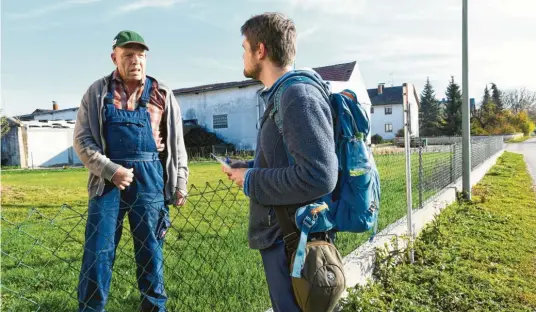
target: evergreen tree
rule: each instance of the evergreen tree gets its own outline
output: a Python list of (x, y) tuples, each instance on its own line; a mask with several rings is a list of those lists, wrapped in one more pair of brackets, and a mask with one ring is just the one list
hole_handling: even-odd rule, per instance
[(482, 107), (483, 107), (488, 104), (491, 100), (491, 98), (487, 84), (484, 91), (484, 93), (482, 101)]
[(492, 93), (491, 98), (495, 105), (497, 113), (503, 110), (502, 96), (502, 92), (500, 91), (495, 83), (494, 84), (493, 82), (491, 87)]
[(487, 85), (486, 85), (480, 108), (472, 114), (471, 123), (477, 123), (475, 126), (483, 130), (482, 132), (489, 132), (491, 128), (496, 127), (497, 120), (496, 111), (497, 111), (496, 106), (491, 96)]
[(453, 136), (461, 135), (462, 129), (462, 118), (461, 114), (462, 96), (459, 85), (455, 83), (453, 75), (447, 87), (446, 92), (446, 102), (444, 114), (444, 122), (442, 126), (442, 135)]
[(433, 88), (428, 77), (421, 95), (419, 116), (420, 122), (420, 136), (431, 136), (438, 135), (440, 131), (441, 120), (439, 104), (435, 97), (435, 93)]

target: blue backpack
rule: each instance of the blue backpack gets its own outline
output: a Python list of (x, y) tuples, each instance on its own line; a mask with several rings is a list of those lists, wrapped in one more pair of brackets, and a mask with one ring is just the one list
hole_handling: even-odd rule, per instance
[[(334, 117), (334, 131), (336, 151), (339, 165), (338, 180), (334, 191), (315, 202), (299, 208), (295, 215), (295, 223), (300, 233), (292, 273), (293, 277), (300, 278), (305, 256), (305, 248), (310, 233), (314, 233), (331, 231), (360, 233), (368, 231), (373, 228), (371, 239), (376, 235), (380, 200), (380, 185), (379, 174), (372, 153), (366, 144), (366, 139), (370, 132), (370, 122), (368, 114), (359, 102), (355, 93), (347, 89), (339, 93), (326, 94), (325, 90), (315, 80), (320, 79), (319, 75), (313, 72), (309, 74), (292, 74), (278, 87), (270, 115), (274, 120), (283, 139), (288, 158), (291, 165), (295, 161), (288, 151), (282, 129), (283, 118), (282, 114), (277, 114), (279, 109), (281, 96), (289, 86), (298, 83), (307, 83), (316, 86), (330, 103)], [(285, 225), (280, 219), (281, 228), (285, 233)]]

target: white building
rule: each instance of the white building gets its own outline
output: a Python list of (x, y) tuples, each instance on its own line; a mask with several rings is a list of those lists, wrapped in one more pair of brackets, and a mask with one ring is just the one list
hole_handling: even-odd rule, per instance
[[(213, 84), (173, 90), (181, 110), (184, 122), (192, 122), (204, 127), (210, 132), (214, 132), (225, 141), (235, 145), (237, 150), (254, 150), (256, 146), (257, 122), (261, 117), (265, 109), (264, 104), (257, 93), (264, 87), (258, 80), (246, 80), (242, 81)], [(313, 68), (322, 78), (331, 84), (333, 92), (339, 92), (347, 88), (353, 90), (357, 95), (360, 102), (369, 110), (371, 103), (360, 72), (357, 62), (355, 62)]]
[(83, 165), (73, 150), (73, 141), (74, 121), (20, 121), (9, 118), (10, 131), (2, 137), (1, 156), (2, 165), (7, 166), (19, 166), (23, 168), (49, 167), (67, 165)]
[(384, 139), (393, 139), (398, 131), (404, 127), (404, 116), (403, 105), (407, 103), (410, 113), (411, 137), (419, 137), (419, 98), (414, 84), (405, 83), (401, 86), (385, 87), (384, 84), (379, 84), (377, 88), (367, 90), (372, 104), (371, 111), (371, 120), (372, 124), (371, 131), (372, 135), (378, 134)]

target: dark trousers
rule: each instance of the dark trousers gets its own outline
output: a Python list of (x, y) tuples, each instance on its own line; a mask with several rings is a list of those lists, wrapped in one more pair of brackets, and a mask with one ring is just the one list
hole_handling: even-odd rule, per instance
[(279, 242), (266, 249), (260, 250), (269, 291), (273, 312), (301, 312), (293, 293), (289, 264), (286, 256), (284, 242)]

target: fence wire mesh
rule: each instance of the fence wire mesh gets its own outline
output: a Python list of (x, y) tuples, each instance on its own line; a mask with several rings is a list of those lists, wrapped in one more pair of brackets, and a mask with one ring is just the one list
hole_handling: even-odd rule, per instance
[[(222, 181), (207, 183), (202, 187), (191, 185), (187, 202), (183, 207), (169, 207), (170, 225), (162, 242), (163, 274), (168, 311), (264, 311), (271, 305), (259, 253), (248, 248), (247, 233), (249, 204), (241, 189), (232, 184)], [(81, 198), (64, 205), (54, 205), (58, 201), (45, 192), (41, 196), (41, 202), (29, 210), (15, 200), (20, 194), (6, 189), (3, 184), (1, 227), (2, 231), (1, 252), (2, 257), (1, 278), (1, 291), (2, 311), (76, 311), (79, 305), (77, 289), (80, 277), (88, 217), (87, 201)], [(150, 268), (155, 252), (147, 259), (142, 259), (144, 246), (148, 244), (149, 234), (139, 229), (140, 222), (129, 223), (134, 219), (142, 219), (154, 226), (159, 223), (134, 209), (135, 203), (119, 200), (127, 216), (113, 229), (122, 228), (121, 240), (107, 232), (102, 239), (112, 245), (117, 241), (113, 261), (104, 262), (103, 270), (113, 271), (105, 311), (139, 311), (145, 302), (140, 295), (139, 286), (144, 280), (142, 272), (153, 272)], [(462, 176), (461, 144), (411, 148), (411, 167), (413, 208), (418, 208), (434, 198), (441, 190)], [(404, 216), (407, 212), (405, 158), (404, 150), (399, 148), (375, 149), (375, 159), (380, 173), (382, 192), (379, 231)], [(501, 138), (473, 140), (471, 157), (473, 169), (502, 149), (504, 145)], [(339, 233), (336, 243), (342, 255), (348, 254), (368, 238), (370, 233)], [(213, 163), (210, 175), (219, 175), (219, 165)], [(144, 277), (154, 283), (154, 276)], [(195, 175), (195, 163), (191, 171)], [(159, 234), (154, 227), (152, 233)]]
[[(438, 193), (450, 184), (455, 182), (462, 177), (463, 169), (462, 143), (458, 140), (456, 143), (448, 145), (442, 145), (422, 147), (412, 149), (412, 188), (413, 208), (421, 208), (427, 203), (435, 198)], [(473, 170), (505, 147), (502, 137), (490, 137), (484, 138), (472, 139), (471, 146), (471, 167)]]
[[(264, 278), (259, 255), (247, 247), (247, 203), (239, 188), (222, 182), (214, 186), (207, 184), (204, 188), (191, 187), (186, 205), (179, 209), (171, 208), (169, 214), (170, 225), (163, 241), (163, 269), (165, 289), (168, 300), (166, 306), (169, 311), (218, 311), (261, 310), (269, 305), (269, 299), (264, 289)], [(93, 219), (86, 209), (64, 205), (53, 213), (45, 209), (32, 209), (26, 217), (18, 218), (9, 213), (2, 215), (2, 311), (74, 311), (78, 309), (77, 289), (84, 250), (84, 239), (88, 217)], [(149, 245), (150, 235), (143, 230), (149, 222), (151, 211), (144, 215), (140, 215), (133, 204), (120, 200), (126, 215), (114, 230), (124, 228), (116, 249), (114, 261), (110, 262), (108, 258), (101, 262), (101, 271), (113, 270), (106, 311), (139, 311), (143, 306), (137, 284), (153, 280), (153, 288), (158, 288), (158, 280), (150, 277), (139, 278), (136, 271), (158, 273), (162, 270), (152, 268), (156, 259), (140, 259), (140, 267), (136, 266), (136, 261)], [(96, 253), (93, 258), (103, 257), (118, 237), (110, 234), (104, 223), (114, 218), (113, 214), (105, 211), (110, 207), (95, 207), (104, 211), (101, 223), (90, 227), (91, 236), (100, 236), (100, 241), (110, 244)], [(89, 284), (95, 281), (95, 275), (88, 272), (82, 272), (89, 280)], [(130, 227), (133, 220), (145, 220), (135, 223), (135, 228)]]

